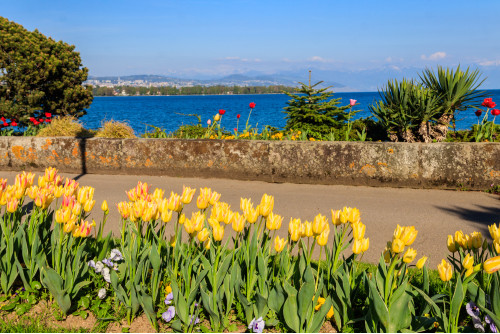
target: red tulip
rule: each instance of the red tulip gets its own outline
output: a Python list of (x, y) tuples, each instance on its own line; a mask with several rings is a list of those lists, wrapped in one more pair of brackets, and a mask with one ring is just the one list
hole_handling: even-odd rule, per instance
[(31, 122), (35, 122), (37, 120), (33, 117), (31, 117), (29, 119)]
[(485, 98), (482, 104), (482, 106), (489, 108), (494, 108), (496, 105), (496, 103), (492, 101), (492, 98)]
[(51, 121), (51, 119), (46, 119), (45, 121), (46, 123), (50, 123)]
[(480, 117), (482, 113), (482, 110), (477, 110), (476, 112), (475, 110), (475, 115), (478, 117)]
[(350, 105), (351, 107), (355, 105), (357, 101), (358, 100), (350, 99)]
[(3, 125), (5, 127), (9, 126), (8, 125), (8, 123), (4, 122)]
[(39, 124), (39, 122), (35, 120), (34, 119), (33, 123), (35, 126)]
[(45, 117), (50, 118), (52, 116), (51, 113), (45, 113)]
[(251, 102), (249, 105), (250, 108), (252, 109), (257, 105), (253, 102)]
[(242, 116), (239, 114), (236, 115), (237, 119), (238, 119)]
[(237, 130), (237, 128), (234, 128), (235, 133)]
[(12, 121), (11, 124), (11, 126), (15, 126), (14, 127), (18, 125), (15, 121)]
[(3, 123), (4, 122), (6, 121), (5, 117), (1, 117), (0, 119)]
[(492, 108), (491, 113), (493, 116), (497, 116), (500, 115), (500, 110), (498, 109), (493, 109)]
[(220, 108), (219, 113), (221, 116), (225, 114), (226, 111), (222, 109), (221, 110)]

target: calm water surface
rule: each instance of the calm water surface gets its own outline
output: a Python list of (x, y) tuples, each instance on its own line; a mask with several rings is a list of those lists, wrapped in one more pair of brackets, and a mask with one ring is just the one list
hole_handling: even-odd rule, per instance
[[(241, 115), (239, 122), (239, 129), (244, 128), (250, 110), (248, 106), (250, 102), (255, 102), (257, 106), (253, 109), (249, 123), (260, 128), (269, 125), (281, 128), (285, 126), (283, 107), (287, 106), (286, 102), (291, 98), (284, 94), (264, 95), (258, 95), (218, 95), (196, 96), (134, 96), (112, 97), (95, 97), (93, 102), (86, 115), (81, 119), (85, 127), (92, 129), (98, 128), (104, 120), (124, 121), (130, 124), (137, 135), (145, 132), (147, 124), (155, 125), (169, 131), (173, 131), (183, 124), (197, 124), (197, 118), (187, 114), (197, 114), (201, 116), (203, 124), (217, 113), (219, 109), (223, 109), (227, 112), (222, 118), (222, 126), (229, 130), (237, 127), (237, 114)], [(371, 116), (368, 107), (380, 98), (377, 92), (359, 92), (357, 93), (336, 93), (333, 98), (341, 98), (339, 105), (347, 105), (350, 99), (356, 99), (359, 104), (355, 109), (361, 110), (356, 116), (356, 118)], [(477, 122), (477, 118), (474, 114), (474, 109), (458, 113), (457, 129), (467, 129)], [(500, 105), (500, 90), (489, 90), (487, 95)]]

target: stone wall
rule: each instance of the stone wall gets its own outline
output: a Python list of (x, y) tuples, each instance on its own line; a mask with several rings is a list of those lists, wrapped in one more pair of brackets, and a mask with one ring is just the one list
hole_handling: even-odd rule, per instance
[(435, 143), (341, 142), (301, 142), (279, 141), (149, 139), (104, 139), (100, 138), (84, 139), (64, 137), (0, 137), (0, 170), (42, 170), (50, 165), (62, 171), (70, 173), (164, 175), (181, 177), (224, 178), (278, 182), (432, 188), (455, 188), (460, 185), (472, 189), (484, 190), (494, 184), (500, 184), (500, 143)]

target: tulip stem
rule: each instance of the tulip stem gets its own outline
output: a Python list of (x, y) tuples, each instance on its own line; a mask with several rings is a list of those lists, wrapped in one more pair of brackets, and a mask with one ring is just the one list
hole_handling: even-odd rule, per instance
[(317, 290), (319, 279), (320, 274), (321, 270), (321, 263), (322, 253), (323, 247), (320, 247), (320, 253), (318, 265), (317, 277), (316, 278), (315, 290)]

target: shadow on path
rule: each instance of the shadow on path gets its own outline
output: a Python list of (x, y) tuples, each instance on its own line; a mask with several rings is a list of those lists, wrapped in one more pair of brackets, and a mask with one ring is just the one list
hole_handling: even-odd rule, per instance
[(500, 201), (497, 206), (492, 206), (476, 205), (477, 209), (469, 209), (457, 206), (453, 207), (446, 207), (434, 206), (441, 210), (452, 214), (463, 220), (469, 221), (477, 224), (481, 224), (481, 233), (485, 236), (489, 235), (488, 226), (500, 222)]

